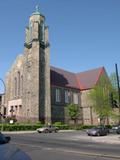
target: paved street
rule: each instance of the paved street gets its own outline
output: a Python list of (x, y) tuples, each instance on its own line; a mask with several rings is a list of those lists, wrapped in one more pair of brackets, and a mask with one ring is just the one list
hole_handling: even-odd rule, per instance
[[(64, 132), (48, 134), (41, 133), (43, 134), (33, 133), (15, 134), (11, 134), (11, 139), (12, 137), (11, 144), (15, 145), (23, 150), (30, 155), (30, 157), (34, 160), (38, 160), (42, 159), (46, 160), (51, 159), (61, 160), (59, 159), (66, 160), (79, 160), (91, 160), (98, 159), (96, 160), (120, 159), (120, 149), (119, 135), (110, 135), (102, 137), (90, 137), (85, 134), (85, 132), (77, 131), (73, 131), (75, 132)], [(108, 140), (112, 138), (110, 137), (114, 137), (113, 139), (113, 145), (110, 140), (110, 144), (105, 142), (105, 140), (103, 141), (101, 140), (107, 138)], [(115, 139), (116, 136), (119, 139)], [(118, 140), (119, 144), (114, 142), (117, 142)]]

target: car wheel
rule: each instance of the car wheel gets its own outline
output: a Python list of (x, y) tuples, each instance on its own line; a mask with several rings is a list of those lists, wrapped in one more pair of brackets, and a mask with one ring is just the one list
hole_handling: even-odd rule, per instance
[(36, 131), (39, 133), (41, 133), (41, 131)]
[(49, 130), (47, 129), (43, 132), (45, 133), (49, 133)]
[(100, 135), (99, 131), (96, 135), (99, 136), (100, 136)]
[(59, 130), (54, 130), (54, 133), (57, 133), (58, 131)]
[(117, 134), (120, 134), (120, 131), (116, 131)]

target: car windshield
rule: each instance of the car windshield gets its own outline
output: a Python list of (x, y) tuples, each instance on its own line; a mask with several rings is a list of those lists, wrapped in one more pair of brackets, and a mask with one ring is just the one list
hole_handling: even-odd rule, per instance
[(104, 127), (101, 126), (95, 126), (97, 127), (93, 127), (93, 129), (100, 129)]

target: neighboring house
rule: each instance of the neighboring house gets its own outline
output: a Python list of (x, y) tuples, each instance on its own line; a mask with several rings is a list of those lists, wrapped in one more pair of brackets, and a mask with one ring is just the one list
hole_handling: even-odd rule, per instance
[(79, 105), (79, 110), (80, 114), (79, 116), (78, 123), (83, 124), (95, 124), (99, 123), (97, 115), (93, 111), (92, 107), (87, 95), (92, 88), (99, 82), (100, 77), (104, 75), (107, 77), (106, 71), (105, 71), (104, 67), (99, 68), (80, 73), (74, 73), (70, 72), (54, 67), (50, 67), (49, 62), (50, 57), (49, 48), (50, 46), (48, 38), (48, 28), (45, 24), (45, 18), (39, 11), (37, 7), (36, 10), (30, 17), (29, 21), (29, 25), (26, 29), (26, 36), (24, 46), (24, 53), (18, 56), (15, 62), (7, 74), (5, 84), (6, 84), (5, 103), (5, 107), (7, 107), (7, 116), (16, 116), (18, 121), (44, 121), (45, 123), (49, 123), (57, 121), (68, 122), (70, 119), (67, 114), (66, 109), (67, 105), (71, 103)]

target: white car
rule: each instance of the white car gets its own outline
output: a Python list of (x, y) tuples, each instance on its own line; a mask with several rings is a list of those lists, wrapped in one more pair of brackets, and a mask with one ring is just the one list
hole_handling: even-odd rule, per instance
[(37, 131), (39, 133), (50, 133), (54, 132), (54, 133), (58, 132), (59, 128), (58, 130), (58, 127), (50, 126), (45, 126), (47, 127), (38, 128)]

